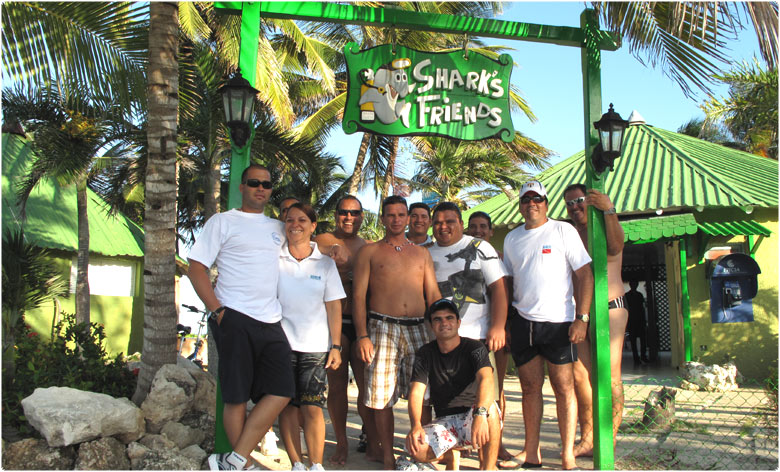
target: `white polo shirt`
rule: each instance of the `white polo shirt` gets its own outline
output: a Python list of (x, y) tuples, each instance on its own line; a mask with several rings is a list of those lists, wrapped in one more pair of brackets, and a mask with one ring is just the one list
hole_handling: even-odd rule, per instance
[(521, 316), (531, 321), (550, 322), (560, 322), (573, 321), (575, 313), (572, 273), (592, 261), (575, 228), (569, 223), (549, 219), (542, 226), (529, 230), (522, 225), (514, 229), (506, 236), (503, 248), (504, 252), (504, 263), (513, 281), (513, 298), (511, 302)]
[(309, 242), (314, 251), (310, 256), (299, 262), (290, 254), (287, 242), (283, 246), (278, 261), (280, 273), (278, 288), (278, 297), (282, 307), (282, 326), (293, 351), (304, 352), (326, 352), (330, 350), (331, 341), (325, 302), (344, 299), (346, 295), (335, 263), (332, 258), (322, 255), (314, 242)]
[(443, 297), (455, 301), (459, 308), (461, 323), (459, 335), (477, 340), (486, 339), (491, 317), (487, 287), (508, 274), (496, 251), (488, 242), (464, 234), (457, 243), (444, 247), (434, 244), (428, 248), (432, 256), (437, 282)]
[(190, 251), (189, 259), (199, 262), (209, 268), (215, 261), (219, 274), (214, 294), (222, 304), (262, 322), (272, 323), (281, 320), (281, 307), (277, 299), (278, 261), (281, 247), (285, 240), (283, 224), (262, 214), (241, 212), (238, 208), (213, 215), (205, 224), (200, 235)]

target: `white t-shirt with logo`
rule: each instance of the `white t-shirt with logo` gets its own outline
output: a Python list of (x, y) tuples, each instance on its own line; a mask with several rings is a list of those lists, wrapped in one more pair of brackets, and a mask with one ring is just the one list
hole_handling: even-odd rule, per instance
[(330, 335), (325, 302), (347, 298), (336, 265), (332, 259), (321, 254), (315, 242), (309, 242), (314, 251), (310, 256), (299, 262), (291, 255), (287, 243), (283, 246), (279, 260), (280, 272), (278, 290), (278, 297), (282, 307), (282, 326), (293, 351), (304, 352), (328, 352), (332, 343)]
[(554, 322), (574, 321), (575, 312), (572, 273), (592, 261), (576, 230), (571, 224), (554, 220), (547, 220), (542, 226), (529, 230), (523, 225), (514, 229), (506, 236), (503, 248), (505, 265), (513, 281), (513, 297), (512, 304), (521, 316), (531, 321)]
[(491, 319), (487, 287), (508, 274), (495, 249), (486, 241), (465, 234), (457, 243), (444, 247), (435, 244), (428, 248), (432, 256), (438, 285), (443, 297), (453, 300), (459, 308), (461, 323), (459, 335), (477, 340), (486, 339)]
[(236, 208), (225, 212), (216, 214), (207, 221), (200, 235), (190, 251), (189, 258), (209, 267), (216, 261), (219, 275), (215, 289), (215, 294), (219, 301), (226, 306), (262, 322), (274, 323), (281, 320), (281, 306), (277, 300), (278, 262), (281, 247), (285, 240), (283, 224), (262, 214), (242, 212)]

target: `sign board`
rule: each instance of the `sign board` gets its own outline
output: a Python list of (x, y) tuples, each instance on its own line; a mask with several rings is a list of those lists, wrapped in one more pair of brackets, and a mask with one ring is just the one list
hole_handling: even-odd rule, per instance
[(464, 140), (478, 140), (497, 137), (509, 143), (515, 138), (509, 107), (510, 76), (513, 64), (510, 56), (504, 53), (496, 61), (473, 51), (425, 52), (389, 44), (363, 50), (355, 43), (348, 43), (345, 47), (348, 79), (347, 98), (342, 122), (345, 133), (350, 134), (360, 131), (393, 136), (434, 135)]

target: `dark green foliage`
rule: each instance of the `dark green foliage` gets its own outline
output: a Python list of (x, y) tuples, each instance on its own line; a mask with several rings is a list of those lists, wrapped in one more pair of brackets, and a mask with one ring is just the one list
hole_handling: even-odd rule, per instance
[(4, 378), (2, 386), (2, 420), (4, 433), (12, 427), (25, 436), (33, 435), (34, 431), (24, 417), (21, 400), (33, 393), (34, 389), (57, 386), (107, 394), (114, 397), (130, 397), (134, 391), (136, 380), (134, 374), (128, 370), (121, 353), (111, 358), (105, 348), (106, 336), (102, 325), (95, 323), (76, 323), (74, 315), (62, 313), (62, 318), (53, 328), (51, 340), (44, 339), (22, 322), (17, 332), (16, 355), (16, 371), (14, 379)]

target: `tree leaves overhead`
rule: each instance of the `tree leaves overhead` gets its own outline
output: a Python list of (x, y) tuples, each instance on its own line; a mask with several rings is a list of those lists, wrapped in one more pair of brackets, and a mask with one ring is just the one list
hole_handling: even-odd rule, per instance
[(92, 94), (112, 97), (128, 109), (139, 111), (146, 95), (144, 72), (147, 61), (148, 31), (148, 9), (142, 4), (126, 2), (14, 2), (4, 4), (2, 9), (4, 81), (19, 80), (29, 88), (44, 87), (68, 81), (90, 90)]
[(591, 2), (608, 29), (620, 34), (629, 45), (629, 50), (642, 64), (660, 68), (681, 87), (686, 96), (692, 96), (697, 89), (709, 94), (715, 75), (720, 72), (720, 67), (729, 63), (728, 49), (724, 40), (733, 40), (744, 27), (741, 16), (747, 13), (758, 36), (762, 54), (770, 68), (775, 68), (778, 48), (778, 7), (776, 2), (759, 3), (735, 2)]

